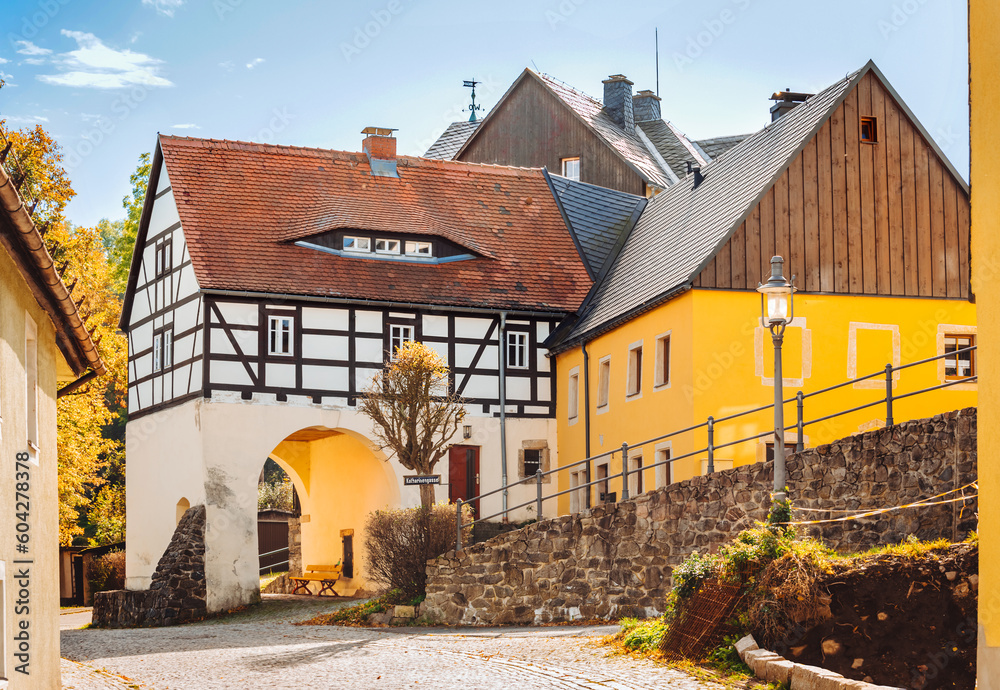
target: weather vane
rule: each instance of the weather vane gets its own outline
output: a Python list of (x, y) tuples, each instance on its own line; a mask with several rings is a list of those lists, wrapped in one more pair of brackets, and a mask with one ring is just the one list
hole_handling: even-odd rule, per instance
[(472, 89), (472, 104), (468, 108), (470, 111), (470, 115), (469, 122), (475, 122), (477, 119), (476, 113), (482, 110), (482, 106), (475, 103), (476, 94), (475, 93), (475, 89), (476, 85), (482, 83), (482, 82), (474, 80), (464, 80), (463, 86)]

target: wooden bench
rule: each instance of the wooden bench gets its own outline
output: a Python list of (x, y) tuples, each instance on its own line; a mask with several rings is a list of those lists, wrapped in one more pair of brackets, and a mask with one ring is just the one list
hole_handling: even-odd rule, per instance
[(342, 565), (309, 565), (303, 575), (290, 577), (295, 584), (292, 594), (312, 594), (308, 587), (311, 582), (321, 582), (321, 588), (317, 595), (321, 596), (327, 591), (333, 596), (340, 596), (333, 588), (336, 582), (340, 579), (343, 567)]

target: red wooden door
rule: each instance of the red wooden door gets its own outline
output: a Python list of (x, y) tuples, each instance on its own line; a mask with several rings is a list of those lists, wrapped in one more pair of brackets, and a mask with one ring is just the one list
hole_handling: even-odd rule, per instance
[[(453, 446), (449, 453), (449, 499), (453, 502), (460, 498), (465, 502), (480, 494), (480, 461), (479, 446)], [(474, 511), (478, 515), (479, 502), (475, 501), (473, 507)]]

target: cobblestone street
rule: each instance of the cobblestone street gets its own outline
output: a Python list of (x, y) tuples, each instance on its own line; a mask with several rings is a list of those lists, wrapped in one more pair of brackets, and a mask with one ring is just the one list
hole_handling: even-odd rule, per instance
[(614, 626), (586, 627), (478, 629), (369, 629), (317, 626), (295, 626), (290, 623), (333, 608), (328, 600), (268, 597), (263, 605), (250, 612), (208, 622), (171, 628), (128, 630), (63, 630), (62, 639), (64, 686), (76, 690), (133, 688), (168, 689), (319, 688), (452, 688), (473, 689), (596, 688), (634, 689), (655, 687), (682, 690), (715, 688), (680, 672), (640, 660), (605, 656), (607, 650), (597, 645), (599, 638), (614, 631)]

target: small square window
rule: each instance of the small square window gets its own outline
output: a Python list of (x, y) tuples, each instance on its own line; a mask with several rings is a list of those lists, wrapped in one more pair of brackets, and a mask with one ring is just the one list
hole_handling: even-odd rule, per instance
[(345, 251), (360, 252), (369, 252), (371, 248), (371, 240), (367, 237), (345, 236), (343, 239), (343, 248)]
[(289, 356), (293, 354), (293, 328), (294, 318), (285, 316), (268, 316), (268, 323), (269, 334), (268, 341), (268, 353), (271, 355)]
[(408, 325), (390, 325), (390, 360), (395, 360), (397, 351), (405, 342), (414, 342), (414, 326)]
[(580, 181), (580, 157), (572, 157), (570, 158), (563, 158), (561, 162), (562, 172), (562, 176), (575, 181)]
[(944, 347), (945, 359), (945, 379), (952, 380), (968, 378), (976, 376), (975, 357), (976, 350), (967, 349), (975, 346), (975, 335), (969, 334), (962, 335), (954, 334), (944, 334)]
[(868, 143), (878, 143), (878, 134), (877, 119), (874, 117), (861, 117), (861, 141)]
[(509, 368), (522, 369), (527, 368), (528, 364), (528, 333), (520, 331), (507, 331), (507, 364)]
[(432, 246), (431, 242), (415, 241), (407, 241), (405, 244), (405, 252), (409, 255), (432, 256)]
[(524, 477), (526, 478), (535, 476), (541, 467), (541, 455), (542, 451), (538, 449), (524, 449)]
[(400, 254), (400, 240), (384, 239), (376, 239), (375, 244), (375, 249), (376, 253), (391, 254)]

